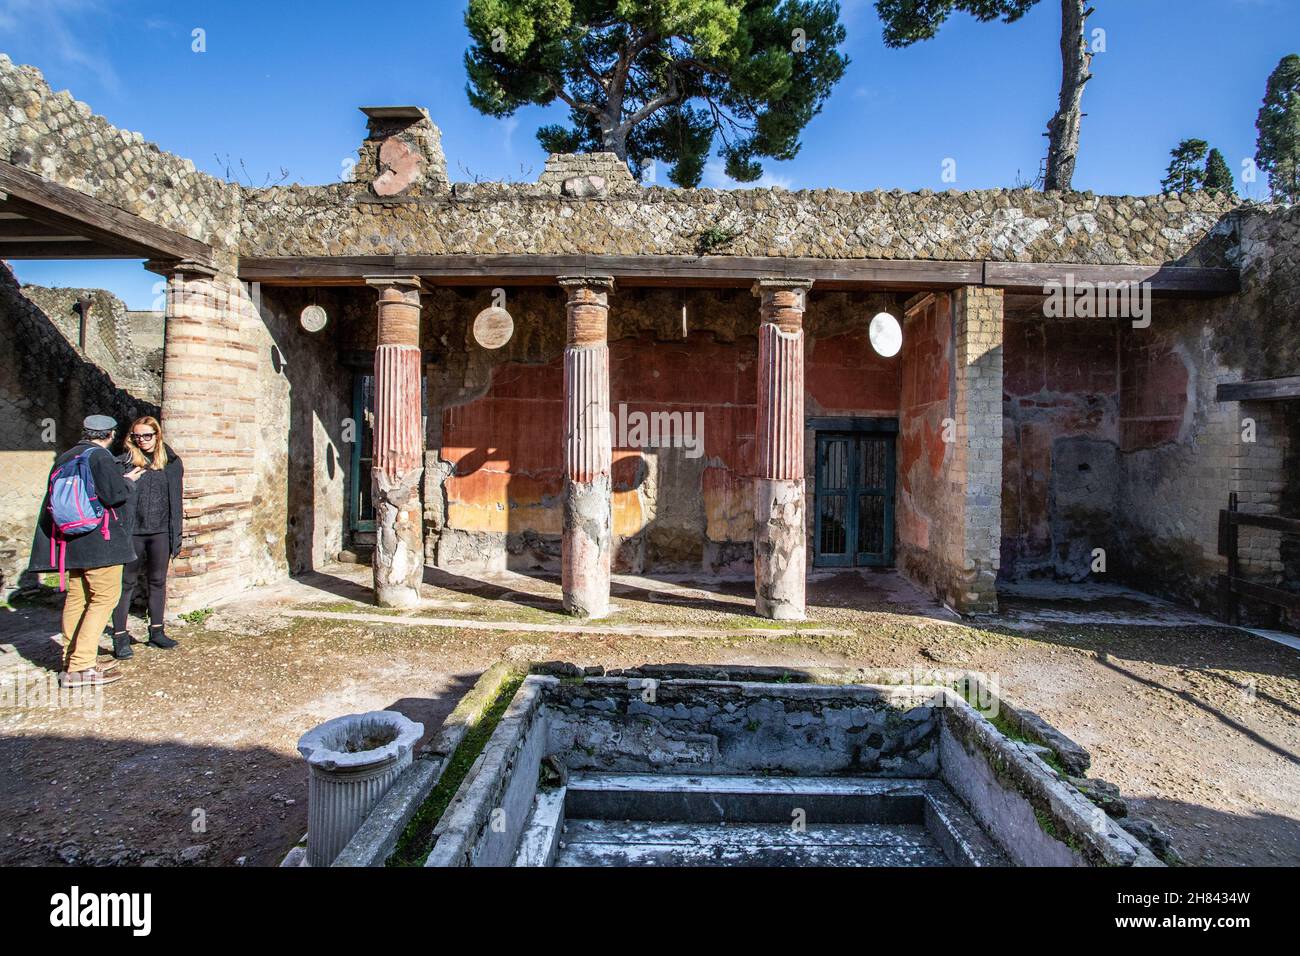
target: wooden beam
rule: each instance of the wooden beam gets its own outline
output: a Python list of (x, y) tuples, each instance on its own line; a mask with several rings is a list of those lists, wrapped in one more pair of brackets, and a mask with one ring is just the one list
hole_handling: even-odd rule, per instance
[(119, 249), (133, 256), (193, 259), (208, 262), (213, 257), (210, 245), (149, 221), (68, 187), (44, 179), (38, 175), (5, 162), (0, 162), (0, 192), (6, 192), (5, 209), (53, 227), (92, 239), (106, 247)]
[(749, 288), (756, 277), (790, 277), (814, 279), (817, 289), (855, 288), (912, 289), (939, 287), (950, 288), (979, 282), (983, 270), (979, 262), (965, 262), (717, 256), (452, 255), (446, 256), (405, 256), (241, 258), (240, 277), (246, 280), (285, 285), (362, 284), (363, 275), (418, 275), (432, 283), (448, 285), (553, 284), (557, 275), (611, 274), (623, 286), (688, 286)]
[(0, 241), (0, 259), (29, 260), (108, 259), (121, 259), (140, 258), (140, 252), (107, 245), (88, 239), (78, 239), (66, 241)]
[(852, 259), (717, 256), (483, 255), (411, 256), (367, 256), (243, 257), (239, 269), (241, 279), (273, 285), (361, 285), (365, 275), (418, 275), (436, 285), (551, 284), (559, 274), (612, 274), (621, 286), (748, 287), (757, 276), (813, 278), (817, 290), (877, 289), (902, 291), (951, 289), (967, 285), (997, 286), (1014, 292), (1039, 293), (1048, 281), (1064, 283), (1071, 274), (1078, 281), (1150, 281), (1153, 293), (1184, 294), (1222, 294), (1240, 289), (1236, 270), (1159, 266), (1090, 266), (1066, 264), (1024, 264), (971, 261)]
[(1294, 399), (1300, 398), (1300, 375), (1236, 383), (1218, 384), (1216, 392), (1217, 401), (1260, 401)]
[(1157, 293), (1213, 295), (1240, 292), (1239, 270), (1161, 265), (1101, 265), (1058, 263), (1018, 263), (985, 261), (983, 284), (1021, 293), (1043, 293), (1045, 286), (1103, 282), (1150, 283), (1151, 291)]
[(21, 218), (0, 219), (0, 240), (15, 239), (74, 239), (81, 238), (79, 234), (30, 219)]

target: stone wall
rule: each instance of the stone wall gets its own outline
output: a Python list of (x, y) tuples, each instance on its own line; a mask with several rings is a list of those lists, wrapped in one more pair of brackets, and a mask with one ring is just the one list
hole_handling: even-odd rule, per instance
[(915, 303), (905, 316), (897, 497), (898, 563), (903, 572), (952, 608), (963, 613), (996, 610), (996, 579), (1000, 562), (1003, 421), (1001, 415), (1003, 310), (1001, 289), (961, 288), (950, 294), (938, 294)]
[[(1213, 613), (1218, 610), (1217, 578), (1227, 564), (1217, 552), (1218, 515), (1235, 491), (1243, 511), (1300, 515), (1300, 482), (1293, 467), (1300, 421), (1295, 401), (1219, 403), (1217, 385), (1300, 372), (1300, 269), (1300, 213), (1294, 210), (1256, 210), (1242, 216), (1243, 289), (1241, 295), (1204, 300), (1154, 300), (1149, 328), (1109, 318), (1063, 320), (1020, 312), (1006, 321), (1003, 471), (1003, 577), (1015, 579), (1037, 576), (1118, 581), (1163, 594)], [(1240, 545), (1244, 572), (1259, 582), (1300, 588), (1300, 564), (1294, 539), (1271, 532), (1243, 528)], [(1105, 572), (1092, 570), (1094, 548), (1105, 550)], [(1248, 604), (1248, 615), (1267, 621), (1272, 615)]]
[[(1286, 464), (1295, 456), (1300, 414), (1297, 402), (1217, 402), (1216, 385), (1300, 373), (1300, 207), (1255, 210), (1241, 219), (1243, 290), (1239, 296), (1173, 303), (1155, 314), (1146, 335), (1156, 348), (1175, 356), (1184, 369), (1186, 405), (1175, 436), (1167, 425), (1168, 441), (1124, 455), (1122, 513), (1124, 530), (1121, 571), (1145, 586), (1210, 611), (1217, 608), (1215, 582), (1227, 563), (1217, 553), (1218, 510), (1227, 507), (1229, 492), (1238, 492), (1242, 511), (1300, 516), (1300, 476)], [(1244, 573), (1258, 581), (1300, 589), (1300, 568), (1295, 537), (1243, 528), (1241, 539)], [(1247, 617), (1273, 621), (1272, 611), (1246, 603)]]
[(118, 129), (84, 103), (74, 99), (68, 91), (53, 92), (36, 67), (17, 65), (0, 53), (0, 159), (174, 231), (217, 246), (232, 248), (237, 244), (239, 228), (239, 188), (197, 171), (191, 161), (163, 151), (136, 132)]
[[(28, 294), (47, 304), (56, 313), (77, 294), (93, 291), (95, 301), (103, 305), (101, 316), (116, 315), (109, 307), (112, 296), (96, 290), (50, 290), (19, 286), (8, 267), (0, 267), (0, 339), (8, 345), (0, 351), (0, 592), (20, 586), (29, 560), (32, 535), (46, 488), (48, 473), (56, 454), (72, 446), (80, 438), (82, 418), (91, 413), (107, 413), (125, 425), (139, 415), (159, 415), (156, 394), (125, 387), (102, 367), (89, 359), (67, 338), (66, 322), (57, 321)], [(111, 334), (105, 343), (98, 334), (91, 339), (95, 353), (113, 357), (108, 347), (116, 341)]]
[(156, 406), (161, 404), (162, 396), (162, 362), (154, 353), (162, 348), (163, 316), (150, 312), (138, 313), (128, 312), (121, 300), (107, 291), (96, 289), (48, 288), (25, 284), (21, 291), (23, 296), (43, 311), (51, 323), (74, 348), (79, 348), (81, 320), (79, 302), (84, 299), (90, 302), (84, 358), (102, 369), (122, 388)]
[(554, 182), (537, 184), (455, 183), (448, 195), (398, 203), (365, 202), (360, 184), (245, 190), (242, 207), (241, 251), (248, 256), (507, 254), (698, 255), (707, 233), (734, 237), (709, 249), (719, 255), (1069, 262), (1105, 264), (1182, 262), (1221, 266), (1231, 245), (1233, 227), (1227, 202), (1204, 193), (1154, 197), (1105, 197), (1084, 193), (1046, 194), (1025, 189), (934, 193), (754, 190), (619, 189), (590, 199), (557, 195)]

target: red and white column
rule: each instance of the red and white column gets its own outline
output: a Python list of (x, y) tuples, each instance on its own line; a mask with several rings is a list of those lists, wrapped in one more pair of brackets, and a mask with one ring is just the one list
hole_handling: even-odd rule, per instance
[(609, 356), (607, 340), (608, 296), (614, 281), (609, 275), (559, 278), (558, 282), (567, 292), (567, 336), (564, 360), (565, 434), (565, 489), (563, 505), (562, 554), (563, 607), (568, 614), (595, 618), (606, 615), (609, 609), (612, 539), (611, 467), (612, 457), (609, 417)]
[(375, 353), (373, 499), (376, 517), (376, 538), (373, 556), (374, 584), (378, 604), (387, 607), (410, 607), (418, 602), (424, 567), (423, 517), (419, 491), (423, 468), (424, 438), (421, 397), (420, 302), (421, 281), (416, 277), (367, 277), (367, 284), (378, 289), (377, 342)]
[(760, 301), (759, 356), (758, 366), (754, 562), (757, 614), (777, 620), (802, 620), (805, 615), (804, 342), (802, 323), (806, 293), (812, 286), (811, 280), (767, 278), (756, 281), (753, 291)]

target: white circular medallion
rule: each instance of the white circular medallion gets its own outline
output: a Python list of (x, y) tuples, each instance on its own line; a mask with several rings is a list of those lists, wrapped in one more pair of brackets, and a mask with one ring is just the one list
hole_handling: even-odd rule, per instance
[(870, 343), (875, 351), (883, 357), (892, 357), (898, 353), (901, 348), (902, 340), (902, 331), (897, 319), (888, 313), (883, 312), (878, 314), (871, 320), (868, 331)]
[(492, 306), (480, 312), (474, 320), (473, 333), (475, 340), (481, 347), (488, 349), (497, 349), (505, 345), (511, 338), (514, 326), (512, 316), (503, 308)]
[(300, 316), (300, 322), (303, 328), (310, 332), (317, 332), (323, 329), (327, 322), (327, 314), (323, 308), (315, 304), (304, 307)]

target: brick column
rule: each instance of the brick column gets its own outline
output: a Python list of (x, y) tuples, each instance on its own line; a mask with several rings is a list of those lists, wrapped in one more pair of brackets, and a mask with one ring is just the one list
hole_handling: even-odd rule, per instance
[(174, 612), (207, 605), (251, 585), (245, 572), (251, 544), (245, 529), (251, 528), (254, 472), (255, 395), (247, 381), (258, 369), (256, 349), (247, 340), (245, 322), (252, 314), (253, 305), (239, 280), (206, 264), (191, 261), (153, 260), (144, 265), (167, 279), (162, 416), (165, 438), (184, 461), (183, 529), (181, 550), (167, 577), (169, 609)]
[(805, 294), (812, 284), (809, 280), (775, 278), (757, 280), (752, 291), (760, 300), (759, 352), (757, 402), (754, 563), (757, 615), (779, 620), (801, 620), (805, 617), (804, 339), (802, 327)]
[(424, 568), (423, 519), (419, 490), (423, 469), (424, 438), (421, 401), (420, 280), (415, 277), (367, 277), (367, 283), (378, 290), (374, 396), (374, 461), (372, 469), (372, 491), (376, 517), (376, 538), (373, 556), (374, 583), (377, 602), (384, 607), (408, 607), (418, 603)]
[(962, 503), (961, 554), (952, 556), (959, 562), (951, 601), (961, 613), (997, 611), (996, 582), (1000, 561), (1003, 415), (1003, 293), (1002, 289), (967, 286), (954, 292), (956, 393), (955, 398), (956, 441), (953, 462), (954, 488), (965, 495)]
[(566, 612), (577, 616), (600, 617), (608, 613), (612, 549), (611, 442), (609, 423), (609, 358), (607, 340), (608, 296), (614, 281), (608, 276), (560, 277), (558, 281), (567, 292), (567, 341), (564, 357), (565, 433), (565, 490), (563, 507), (562, 560), (563, 605)]

